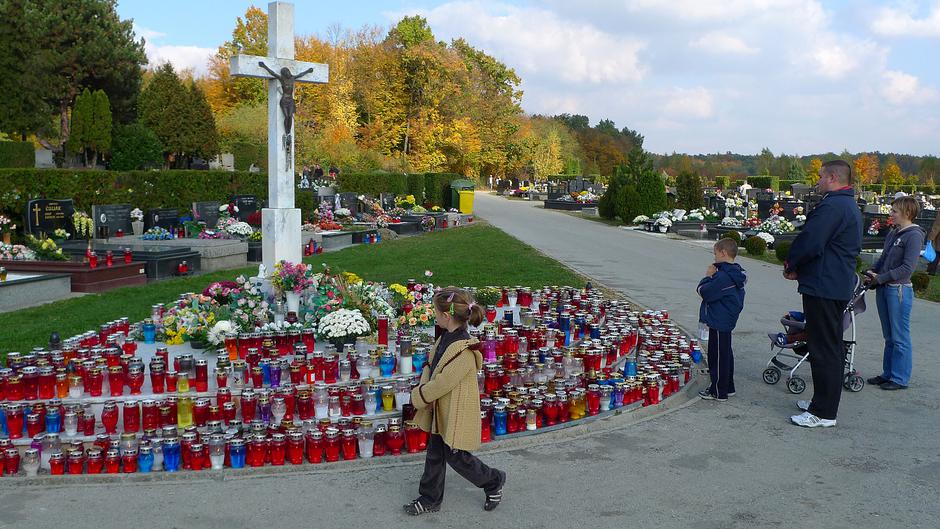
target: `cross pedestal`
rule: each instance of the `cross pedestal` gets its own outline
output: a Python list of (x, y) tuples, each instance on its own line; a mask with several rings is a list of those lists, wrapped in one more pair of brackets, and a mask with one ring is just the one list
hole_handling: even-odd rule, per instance
[(238, 55), (231, 58), (230, 70), (233, 76), (267, 79), (268, 85), (268, 207), (262, 209), (262, 260), (265, 268), (270, 274), (276, 263), (282, 260), (297, 263), (301, 262), (301, 211), (295, 207), (293, 114), (295, 110), (293, 94), (295, 83), (327, 83), (329, 74), (328, 65), (294, 60), (295, 54), (293, 18), (294, 4), (271, 1), (268, 5), (268, 57)]

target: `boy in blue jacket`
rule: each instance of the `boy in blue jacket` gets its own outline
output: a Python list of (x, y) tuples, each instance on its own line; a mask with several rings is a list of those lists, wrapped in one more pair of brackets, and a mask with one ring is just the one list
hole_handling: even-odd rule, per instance
[(709, 327), (708, 350), (708, 364), (711, 381), (709, 388), (698, 393), (702, 399), (724, 401), (731, 395), (735, 394), (733, 378), (734, 364), (732, 346), (732, 334), (744, 305), (746, 277), (745, 271), (735, 261), (738, 249), (737, 242), (729, 237), (718, 241), (713, 248), (715, 262), (707, 268), (706, 276), (698, 284), (697, 291), (702, 298), (699, 320)]

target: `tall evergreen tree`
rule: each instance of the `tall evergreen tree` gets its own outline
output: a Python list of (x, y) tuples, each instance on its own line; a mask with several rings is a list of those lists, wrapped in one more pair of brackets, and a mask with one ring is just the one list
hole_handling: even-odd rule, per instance
[(168, 165), (186, 152), (189, 146), (185, 140), (186, 135), (185, 130), (189, 125), (186, 120), (189, 103), (188, 92), (170, 64), (165, 64), (155, 70), (151, 79), (140, 95), (139, 110), (141, 123), (154, 132), (163, 145), (166, 164)]
[(190, 82), (187, 93), (186, 119), (188, 123), (186, 143), (189, 154), (207, 159), (219, 154), (219, 137), (214, 116), (204, 93), (194, 82)]
[(111, 149), (113, 120), (108, 95), (102, 90), (96, 90), (92, 95), (92, 127), (88, 132), (87, 143), (93, 154), (91, 165), (96, 166), (99, 154), (102, 155), (109, 153)]
[(0, 94), (4, 95), (0, 108), (0, 132), (20, 135), (25, 140), (26, 136), (37, 132), (46, 133), (51, 132), (51, 108), (42, 96), (42, 90), (48, 76), (35, 49), (38, 32), (38, 22), (39, 14), (34, 3), (30, 0), (1, 0), (0, 5), (0, 71)]
[(676, 193), (678, 206), (689, 211), (703, 206), (704, 202), (702, 180), (698, 173), (691, 171), (683, 171), (676, 177)]

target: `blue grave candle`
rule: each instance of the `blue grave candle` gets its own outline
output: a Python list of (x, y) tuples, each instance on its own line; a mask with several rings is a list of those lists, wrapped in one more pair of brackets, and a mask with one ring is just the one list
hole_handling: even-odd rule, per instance
[(138, 457), (138, 472), (148, 473), (153, 470), (154, 458), (152, 446), (144, 446), (139, 448)]
[(58, 408), (51, 408), (46, 411), (45, 423), (46, 433), (61, 433), (62, 424), (60, 412)]
[(244, 441), (240, 439), (233, 439), (229, 441), (230, 461), (231, 468), (235, 468), (237, 469), (244, 468), (246, 460), (246, 451)]
[(560, 330), (564, 335), (564, 343), (565, 347), (569, 347), (571, 343), (571, 320), (570, 315), (566, 313), (562, 313), (559, 319)]
[(427, 361), (427, 354), (422, 350), (419, 352), (415, 352), (412, 356), (413, 365), (415, 373), (420, 377), (422, 373), (424, 367)]
[(164, 470), (167, 472), (175, 472), (180, 470), (180, 441), (178, 437), (174, 437), (172, 438), (163, 439), (163, 459)]
[(500, 404), (495, 406), (494, 411), (494, 435), (507, 435), (507, 413), (505, 408), (506, 407)]
[(155, 343), (156, 333), (156, 326), (151, 319), (146, 319), (142, 327), (142, 330), (144, 338), (144, 342), (147, 344), (151, 344)]

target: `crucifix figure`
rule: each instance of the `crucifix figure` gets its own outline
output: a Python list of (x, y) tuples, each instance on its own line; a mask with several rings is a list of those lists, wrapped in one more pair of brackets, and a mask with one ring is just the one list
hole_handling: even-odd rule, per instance
[(262, 210), (262, 254), (264, 267), (270, 273), (278, 261), (284, 260), (298, 264), (301, 259), (300, 210), (295, 208), (294, 197), (295, 187), (293, 118), (296, 108), (294, 97), (296, 83), (328, 83), (329, 67), (325, 64), (296, 61), (293, 22), (293, 4), (275, 1), (268, 4), (268, 57), (237, 55), (231, 58), (230, 71), (233, 76), (266, 79), (268, 91), (268, 207)]
[(281, 88), (281, 95), (279, 103), (284, 119), (284, 126), (285, 134), (291, 134), (292, 128), (292, 119), (296, 109), (296, 105), (293, 97), (295, 80), (309, 73), (313, 72), (314, 68), (310, 68), (299, 74), (293, 75), (287, 67), (282, 67), (279, 74), (270, 69), (263, 61), (259, 61), (259, 65), (271, 74), (272, 77), (280, 82)]

